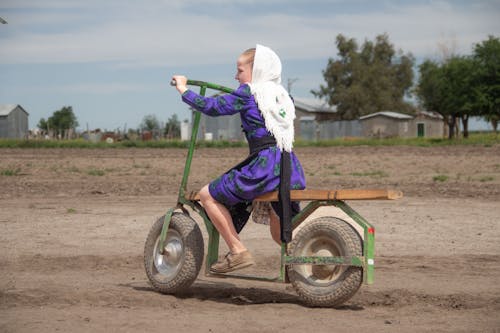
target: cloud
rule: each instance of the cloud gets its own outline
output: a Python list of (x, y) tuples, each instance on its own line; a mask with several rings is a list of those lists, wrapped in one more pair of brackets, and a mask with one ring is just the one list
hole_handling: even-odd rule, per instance
[(93, 94), (96, 95), (106, 95), (124, 93), (133, 93), (150, 92), (153, 90), (157, 90), (160, 88), (154, 85), (136, 84), (116, 82), (106, 83), (97, 82), (99, 83), (74, 84), (52, 88), (53, 92), (57, 91), (63, 93)]
[[(338, 17), (340, 29), (350, 31), (361, 40), (363, 35), (371, 39), (377, 34), (384, 32), (389, 33), (390, 39), (397, 47), (421, 57), (426, 56), (431, 56), (436, 53), (439, 43), (456, 44), (457, 52), (463, 54), (469, 54), (473, 43), (486, 39), (489, 34), (500, 34), (500, 24), (498, 19), (500, 11), (498, 6), (490, 7), (486, 5), (454, 5), (450, 2), (437, 2), (426, 5), (398, 6), (386, 7), (386, 11), (367, 14)], [(355, 27), (351, 25), (352, 19), (359, 23)]]
[[(0, 27), (0, 63), (62, 63), (111, 62), (140, 66), (174, 66), (198, 64), (232, 63), (239, 52), (255, 42), (270, 45), (289, 59), (323, 59), (333, 56), (336, 51), (334, 44), (336, 35), (340, 33), (355, 38), (361, 43), (367, 38), (372, 39), (378, 34), (386, 32), (395, 46), (420, 57), (426, 57), (436, 55), (438, 42), (456, 42), (458, 53), (470, 53), (472, 44), (486, 39), (488, 34), (498, 35), (500, 31), (500, 12), (499, 7), (484, 1), (474, 4), (446, 1), (404, 5), (399, 2), (386, 1), (377, 8), (356, 13), (340, 13), (335, 10), (336, 5), (344, 2), (320, 2), (314, 5), (324, 7), (322, 13), (304, 11), (299, 14), (290, 14), (290, 10), (279, 10), (286, 3), (288, 7), (298, 4), (304, 5), (304, 1), (293, 2), (256, 0), (234, 1), (225, 0), (149, 1), (138, 3), (134, 2), (68, 1), (45, 1), (41, 4), (30, 5), (37, 2), (21, 0), (2, 3), (3, 8), (11, 8), (8, 28)], [(239, 7), (249, 8), (263, 6), (274, 10), (249, 12), (243, 16)]]

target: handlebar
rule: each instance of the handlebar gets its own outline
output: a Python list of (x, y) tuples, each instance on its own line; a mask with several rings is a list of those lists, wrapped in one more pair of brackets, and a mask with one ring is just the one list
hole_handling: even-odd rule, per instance
[[(228, 93), (230, 93), (235, 90), (231, 88), (230, 88), (220, 85), (198, 80), (187, 80), (187, 85), (195, 86), (199, 86), (201, 88), (217, 90)], [(171, 86), (176, 86), (177, 82), (173, 79), (170, 83)]]

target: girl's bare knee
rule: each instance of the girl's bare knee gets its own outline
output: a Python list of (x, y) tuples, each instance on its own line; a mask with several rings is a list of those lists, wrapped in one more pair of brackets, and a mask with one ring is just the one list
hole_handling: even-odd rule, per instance
[(208, 201), (213, 200), (213, 199), (209, 191), (208, 186), (209, 185), (205, 185), (199, 192), (200, 200), (202, 203), (206, 203)]

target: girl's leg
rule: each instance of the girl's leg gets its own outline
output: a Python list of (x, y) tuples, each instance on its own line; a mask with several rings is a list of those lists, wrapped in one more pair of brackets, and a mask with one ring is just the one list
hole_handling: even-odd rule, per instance
[(201, 189), (199, 193), (201, 202), (211, 221), (227, 244), (231, 253), (234, 254), (238, 254), (247, 250), (241, 241), (236, 231), (230, 214), (227, 208), (212, 197), (210, 193), (207, 185)]

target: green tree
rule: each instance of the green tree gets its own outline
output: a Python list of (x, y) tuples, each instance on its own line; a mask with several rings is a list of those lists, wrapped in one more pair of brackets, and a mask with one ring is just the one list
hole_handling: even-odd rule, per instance
[(79, 125), (76, 117), (71, 106), (63, 106), (60, 110), (54, 111), (52, 116), (47, 119), (41, 118), (37, 126), (43, 130), (53, 130), (55, 135), (60, 135), (61, 137), (65, 137), (69, 130), (73, 130)]
[(165, 135), (167, 139), (181, 138), (180, 137), (180, 122), (176, 114), (173, 114), (168, 120), (165, 126)]
[(336, 37), (336, 44), (338, 51), (338, 59), (329, 58), (326, 69), (322, 72), (326, 85), (320, 85), (319, 90), (311, 90), (312, 94), (319, 98), (324, 98), (331, 105), (336, 105), (340, 116), (345, 119), (354, 119), (367, 114), (384, 110), (391, 110), (409, 113), (414, 111), (414, 107), (403, 99), (409, 94), (413, 83), (413, 67), (415, 60), (410, 53), (405, 54), (400, 50), (396, 52), (387, 34), (377, 36), (374, 42), (366, 40), (360, 50), (355, 39), (348, 39), (341, 34)]
[(425, 60), (419, 67), (419, 80), (415, 90), (416, 95), (420, 102), (421, 106), (428, 110), (432, 110), (443, 114), (440, 109), (439, 101), (441, 100), (440, 93), (441, 75), (442, 75), (439, 64), (431, 60)]
[(442, 115), (448, 125), (448, 138), (453, 138), (458, 118), (462, 120), (464, 138), (468, 138), (468, 121), (470, 116), (477, 114), (477, 95), (476, 82), (477, 78), (475, 61), (471, 58), (454, 56), (441, 65), (430, 60), (424, 61), (419, 67), (419, 81), (415, 90), (420, 102), (424, 108), (437, 112)]
[(142, 132), (146, 132), (144, 131), (150, 132), (151, 136), (155, 139), (159, 139), (161, 134), (161, 125), (156, 116), (152, 114), (151, 114), (144, 116), (140, 125), (140, 131)]
[(445, 110), (449, 113), (455, 113), (462, 120), (463, 132), (464, 138), (468, 138), (468, 123), (469, 117), (478, 114), (477, 104), (476, 71), (475, 61), (470, 57), (452, 57), (444, 66), (444, 73), (445, 83), (443, 87), (444, 91), (443, 95)]
[(443, 118), (449, 129), (448, 132), (448, 137), (452, 138), (455, 131), (454, 130), (456, 124), (457, 114), (453, 112), (449, 113), (448, 112), (444, 105), (443, 98), (445, 84), (444, 71), (438, 63), (431, 60), (425, 60), (419, 67), (419, 80), (416, 86), (415, 91), (416, 94), (421, 106), (427, 110), (431, 110), (440, 114)]
[(497, 133), (498, 122), (500, 121), (500, 39), (490, 35), (487, 40), (475, 45), (473, 56), (477, 64), (477, 78), (476, 83), (478, 98), (477, 106), (482, 116), (492, 124), (495, 133)]
[(152, 131), (150, 132), (158, 131), (160, 128), (160, 123), (155, 115), (151, 114), (144, 116), (140, 125), (140, 129), (144, 131)]
[(39, 124), (38, 122), (37, 127), (43, 131), (48, 131), (49, 127), (48, 121), (46, 120), (44, 119), (46, 118), (42, 118), (39, 120)]

